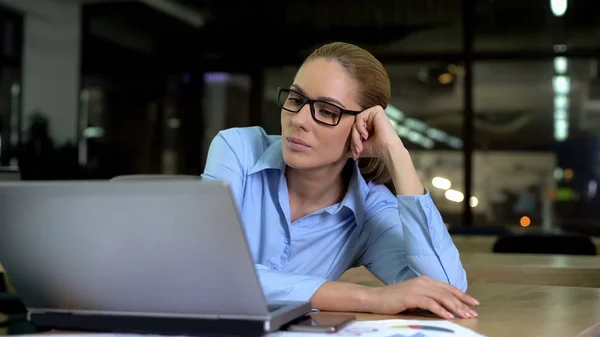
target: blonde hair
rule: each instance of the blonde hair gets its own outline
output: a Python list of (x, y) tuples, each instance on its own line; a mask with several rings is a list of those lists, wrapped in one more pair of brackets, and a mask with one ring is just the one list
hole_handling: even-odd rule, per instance
[[(357, 102), (363, 110), (378, 105), (385, 109), (387, 106), (391, 96), (391, 87), (389, 78), (387, 72), (379, 60), (378, 60), (369, 52), (355, 45), (342, 42), (333, 42), (319, 47), (306, 58), (305, 62), (316, 59), (322, 58), (336, 62), (344, 68), (350, 76), (356, 80), (358, 84), (357, 95), (356, 94)], [(362, 175), (365, 180), (378, 184), (385, 184), (395, 195), (395, 190), (391, 176), (384, 163), (379, 158), (360, 158), (358, 164)]]

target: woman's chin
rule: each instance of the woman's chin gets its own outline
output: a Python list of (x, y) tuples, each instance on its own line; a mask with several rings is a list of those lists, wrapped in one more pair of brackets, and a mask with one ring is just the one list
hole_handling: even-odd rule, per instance
[(305, 153), (301, 152), (288, 151), (284, 150), (283, 153), (283, 158), (287, 166), (288, 166), (294, 169), (306, 169), (311, 168), (315, 166), (311, 156)]

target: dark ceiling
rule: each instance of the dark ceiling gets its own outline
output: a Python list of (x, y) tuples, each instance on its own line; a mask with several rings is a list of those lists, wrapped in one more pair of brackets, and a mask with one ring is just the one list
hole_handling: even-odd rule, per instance
[[(197, 11), (206, 21), (199, 29), (137, 1), (93, 4), (86, 5), (84, 9), (86, 45), (84, 62), (91, 67), (100, 60), (113, 57), (139, 57), (162, 66), (166, 64), (186, 67), (206, 64), (231, 68), (296, 63), (303, 57), (306, 50), (320, 43), (337, 40), (373, 45), (388, 43), (420, 30), (451, 24), (459, 14), (453, 0), (436, 5), (439, 1), (420, 1), (397, 2), (406, 5), (413, 2), (414, 6), (405, 11), (392, 1), (380, 1), (379, 6), (374, 6), (367, 1), (310, 1), (296, 2), (238, 1), (225, 0), (221, 1), (180, 1), (192, 11)], [(123, 33), (137, 36), (137, 40), (147, 40), (147, 49), (117, 42)], [(417, 19), (416, 12), (429, 12), (432, 18)], [(109, 30), (111, 26), (115, 37), (97, 33), (99, 29)], [(105, 42), (112, 43), (114, 48), (110, 48)], [(427, 8), (438, 8), (432, 12)]]
[[(136, 0), (93, 3), (84, 5), (84, 69), (102, 71), (102, 64), (116, 64), (107, 60), (121, 61), (131, 72), (137, 64), (140, 69), (150, 66), (157, 68), (169, 68), (180, 71), (192, 68), (225, 68), (229, 70), (245, 70), (270, 65), (297, 64), (315, 45), (334, 40), (342, 40), (372, 47), (384, 46), (424, 30), (460, 28), (462, 21), (461, 0), (310, 0), (289, 2), (285, 1), (207, 0), (177, 0), (176, 2), (191, 13), (198, 13), (205, 22), (201, 27), (196, 27)], [(474, 30), (477, 36), (496, 36), (512, 34), (554, 31), (567, 32), (583, 27), (592, 28), (598, 25), (592, 1), (582, 0), (570, 0), (567, 15), (561, 20), (556, 20), (550, 12), (548, 0), (476, 0)], [(381, 59), (392, 60), (403, 55), (394, 55), (393, 50), (390, 55), (378, 55)], [(439, 57), (447, 57), (443, 50), (439, 52)], [(455, 54), (461, 52), (458, 44)], [(562, 34), (555, 34), (558, 40)]]

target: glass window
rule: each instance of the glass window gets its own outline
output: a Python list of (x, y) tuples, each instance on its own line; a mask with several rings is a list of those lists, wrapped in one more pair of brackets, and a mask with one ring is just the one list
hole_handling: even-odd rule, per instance
[(430, 192), (446, 223), (451, 226), (458, 226), (462, 223), (464, 192), (464, 162), (462, 133), (463, 117), (463, 80), (464, 70), (460, 65), (443, 62), (392, 64), (386, 65), (392, 84), (392, 100), (387, 112), (405, 145), (410, 150), (412, 158), (425, 186)]
[(475, 192), (480, 194), (479, 205), (485, 215), (482, 222), (475, 225), (497, 225), (517, 227), (534, 227), (591, 233), (598, 224), (598, 207), (597, 184), (600, 177), (600, 138), (597, 131), (600, 127), (600, 83), (598, 79), (598, 61), (594, 59), (569, 59), (558, 57), (552, 60), (538, 61), (511, 61), (477, 62), (474, 68), (475, 150), (473, 183)]

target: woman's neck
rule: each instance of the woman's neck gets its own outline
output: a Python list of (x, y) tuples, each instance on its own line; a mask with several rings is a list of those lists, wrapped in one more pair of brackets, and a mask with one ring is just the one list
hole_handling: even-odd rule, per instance
[(301, 217), (322, 208), (332, 205), (341, 201), (345, 195), (349, 180), (343, 172), (346, 162), (340, 162), (326, 167), (310, 170), (299, 170), (288, 167), (286, 170), (286, 178), (292, 215), (292, 222)]

